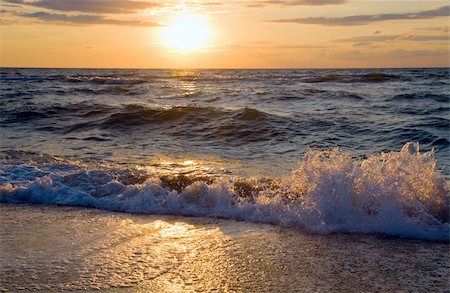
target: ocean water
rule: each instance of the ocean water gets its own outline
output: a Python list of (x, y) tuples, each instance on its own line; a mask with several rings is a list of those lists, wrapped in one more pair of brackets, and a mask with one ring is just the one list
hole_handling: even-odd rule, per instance
[(383, 234), (410, 238), (449, 241), (449, 139), (450, 88), (449, 69), (265, 70), (138, 70), (24, 69), (2, 68), (0, 74), (0, 200), (4, 203), (35, 203), (91, 207), (130, 213), (163, 214), (215, 217), (286, 226), (321, 234), (338, 232)]
[(448, 259), (450, 156), (449, 147), (450, 69), (248, 70), (159, 70), (29, 69), (1, 68), (0, 73), (0, 204), (1, 216), (0, 290), (65, 290), (130, 288), (134, 291), (208, 291), (219, 288), (238, 291), (323, 290), (394, 291), (448, 291), (449, 263)]

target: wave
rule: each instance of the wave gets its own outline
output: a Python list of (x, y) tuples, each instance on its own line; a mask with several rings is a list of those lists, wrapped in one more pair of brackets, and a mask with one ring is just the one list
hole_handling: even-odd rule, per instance
[(280, 94), (270, 98), (276, 99), (282, 101), (297, 100), (313, 99), (336, 100), (345, 100), (358, 102), (366, 99), (363, 96), (353, 93), (345, 91), (330, 91), (310, 89), (306, 89), (296, 94)]
[(315, 75), (303, 77), (301, 81), (308, 83), (323, 83), (328, 82), (349, 83), (377, 83), (391, 81), (397, 81), (401, 78), (396, 75), (380, 73), (368, 73), (366, 74), (335, 74)]
[(35, 203), (91, 207), (121, 212), (216, 217), (294, 227), (321, 234), (338, 233), (377, 233), (408, 238), (445, 241), (449, 241), (449, 187), (437, 170), (433, 152), (420, 153), (418, 143), (408, 143), (399, 151), (370, 156), (363, 160), (354, 160), (351, 153), (336, 149), (324, 151), (316, 150), (308, 151), (298, 167), (289, 175), (279, 178), (239, 178), (220, 176), (148, 174), (139, 169), (120, 170), (77, 163), (49, 156), (15, 152), (3, 152), (0, 158), (0, 203)]
[(212, 120), (216, 118), (228, 117), (248, 121), (266, 121), (277, 116), (262, 111), (248, 107), (237, 109), (226, 109), (193, 105), (160, 107), (152, 107), (136, 104), (130, 104), (115, 106), (110, 106), (102, 104), (86, 102), (81, 102), (66, 105), (54, 104), (50, 106), (29, 103), (27, 106), (11, 110), (8, 113), (11, 119), (19, 121), (23, 118), (31, 119), (70, 114), (81, 117), (101, 116), (105, 114), (110, 114), (106, 119), (101, 122), (102, 126), (107, 127), (118, 125), (124, 125), (128, 126), (152, 123), (162, 123), (187, 117), (191, 118), (195, 122), (201, 122), (199, 120)]
[(74, 83), (91, 83), (97, 85), (132, 85), (145, 83), (151, 81), (151, 78), (147, 77), (145, 78), (138, 75), (132, 74), (122, 74), (118, 75), (112, 74), (103, 75), (93, 74), (67, 75), (48, 75), (44, 76), (34, 75), (25, 75), (20, 73), (18, 74), (10, 75), (6, 75), (0, 76), (0, 81), (16, 81), (33, 82), (54, 81)]
[(85, 82), (102, 85), (104, 84), (109, 85), (132, 85), (145, 83), (149, 81), (148, 79), (142, 78), (138, 76), (129, 75), (125, 76), (121, 75), (117, 76), (118, 75), (76, 75), (74, 76), (53, 76), (55, 79), (67, 82), (78, 83), (83, 83)]
[(101, 127), (107, 128), (121, 126), (135, 126), (154, 123), (162, 123), (180, 119), (189, 116), (195, 120), (205, 120), (209, 117), (214, 117), (221, 116), (222, 112), (213, 108), (192, 106), (178, 106), (166, 108), (151, 108), (139, 105), (135, 105), (131, 104), (126, 106), (123, 110), (118, 113), (113, 114), (101, 123)]
[(411, 122), (412, 127), (418, 127), (431, 128), (444, 130), (448, 130), (450, 127), (450, 119), (439, 117), (428, 117), (426, 118), (422, 118), (418, 119), (412, 123)]
[(289, 119), (287, 118), (267, 113), (248, 107), (233, 110), (210, 107), (190, 106), (176, 106), (164, 108), (154, 108), (138, 105), (128, 105), (104, 118), (91, 122), (77, 124), (71, 127), (67, 132), (88, 130), (94, 127), (116, 131), (129, 131), (130, 127), (137, 129), (141, 127), (146, 131), (154, 129), (158, 130), (158, 132), (177, 136), (192, 137), (202, 137), (206, 139), (218, 139), (233, 138), (235, 142), (242, 142), (270, 140), (275, 137), (282, 135), (284, 128), (289, 126)]
[[(240, 145), (244, 143), (275, 142), (281, 139), (289, 139), (296, 136), (314, 133), (320, 138), (314, 146), (321, 146), (326, 147), (336, 145), (341, 135), (354, 135), (367, 134), (385, 141), (395, 142), (398, 146), (407, 141), (418, 141), (429, 149), (436, 146), (439, 152), (443, 152), (448, 146), (448, 140), (444, 134), (449, 128), (449, 120), (443, 117), (437, 116), (422, 117), (399, 125), (388, 125), (379, 129), (373, 128), (369, 125), (358, 124), (352, 117), (342, 118), (326, 115), (319, 117), (303, 114), (283, 116), (248, 107), (231, 109), (211, 106), (190, 105), (150, 107), (142, 104), (108, 105), (87, 101), (70, 104), (55, 103), (51, 105), (46, 104), (28, 103), (21, 107), (10, 107), (0, 111), (0, 126), (13, 127), (24, 124), (28, 127), (33, 125), (33, 130), (42, 131), (66, 135), (74, 135), (86, 140), (85, 133), (91, 131), (98, 131), (108, 136), (113, 135), (121, 136), (124, 131), (155, 133), (171, 137), (181, 137), (188, 140), (199, 141), (211, 144), (224, 143), (228, 145)], [(364, 99), (344, 92), (339, 92), (334, 95), (327, 95), (327, 99), (350, 99), (356, 102)], [(336, 134), (327, 144), (323, 144), (325, 138), (321, 135), (325, 130)], [(93, 136), (91, 132), (88, 137)]]
[(430, 93), (422, 92), (418, 92), (420, 93), (406, 94), (400, 94), (389, 98), (389, 101), (403, 101), (408, 102), (412, 101), (429, 100), (437, 102), (448, 103), (450, 103), (450, 97), (448, 94), (444, 94), (440, 95)]
[(63, 105), (55, 103), (50, 106), (29, 103), (25, 106), (16, 109), (12, 109), (5, 111), (4, 123), (19, 123), (28, 122), (33, 120), (60, 117), (75, 117), (86, 118), (94, 116), (100, 116), (109, 113), (114, 110), (114, 107), (96, 103), (91, 103), (82, 102), (78, 103)]

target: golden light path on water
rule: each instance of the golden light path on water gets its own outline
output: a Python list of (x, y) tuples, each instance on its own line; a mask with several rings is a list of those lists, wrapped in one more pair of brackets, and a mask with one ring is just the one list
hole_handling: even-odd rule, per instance
[(254, 292), (295, 291), (388, 291), (421, 289), (435, 292), (445, 287), (449, 264), (447, 258), (448, 248), (445, 243), (423, 242), (362, 235), (331, 235), (323, 236), (306, 234), (298, 230), (266, 225), (217, 219), (150, 215), (138, 215), (114, 213), (79, 208), (4, 204), (0, 206), (0, 239), (0, 290), (40, 290), (47, 291), (78, 290), (99, 290), (103, 292), (171, 292), (250, 291)]

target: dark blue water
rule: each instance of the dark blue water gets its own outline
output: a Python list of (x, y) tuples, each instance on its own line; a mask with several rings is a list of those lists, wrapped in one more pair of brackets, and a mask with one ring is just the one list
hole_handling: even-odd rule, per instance
[(289, 171), (309, 148), (330, 148), (338, 146), (359, 156), (400, 149), (407, 142), (419, 142), (424, 152), (435, 148), (439, 167), (449, 175), (449, 138), (450, 82), (448, 69), (312, 70), (87, 70), (65, 69), (2, 69), (0, 77), (0, 150), (25, 150), (81, 158), (93, 158), (124, 161), (148, 160), (163, 155), (170, 157), (201, 156), (209, 155), (259, 165), (260, 171)]
[[(0, 175), (0, 184), (12, 184), (3, 194), (3, 201), (24, 201), (92, 206), (128, 211), (127, 209), (80, 200), (78, 192), (91, 196), (124, 196), (123, 187), (105, 187), (114, 180), (123, 185), (140, 184), (149, 178), (160, 178), (159, 187), (182, 193), (184, 189), (196, 182), (211, 184), (218, 178), (233, 180), (231, 193), (251, 204), (257, 204), (262, 188), (261, 181), (250, 182), (254, 176), (271, 181), (281, 180), (300, 165), (303, 171), (294, 181), (313, 183), (300, 194), (310, 194), (312, 186), (322, 186), (321, 194), (334, 193), (342, 186), (352, 186), (342, 194), (368, 194), (393, 198), (392, 194), (415, 198), (422, 203), (429, 198), (448, 206), (448, 187), (438, 178), (450, 175), (449, 144), (450, 82), (448, 69), (250, 70), (116, 70), (72, 69), (3, 69), (0, 74), (0, 148), (3, 165)], [(55, 195), (53, 199), (43, 198), (28, 184), (49, 175), (53, 183), (46, 183)], [(441, 220), (446, 217), (430, 211), (435, 203), (430, 203), (426, 211)], [(17, 186), (30, 193), (18, 196)], [(346, 174), (344, 181), (329, 174)], [(363, 190), (361, 181), (368, 180), (370, 186)], [(415, 208), (408, 207), (406, 214), (416, 214)], [(348, 155), (353, 169), (346, 171)], [(175, 208), (162, 209), (157, 212), (173, 212)], [(156, 212), (151, 207), (137, 212)], [(344, 183), (350, 172), (352, 177), (351, 183)], [(330, 183), (329, 189), (320, 185), (322, 181)], [(77, 197), (75, 201), (68, 200), (67, 194)], [(203, 215), (208, 212), (182, 212)], [(372, 164), (373, 174), (365, 167)], [(312, 150), (307, 158), (302, 158), (308, 150)], [(323, 151), (316, 158), (314, 150)], [(408, 142), (420, 143), (403, 147)], [(338, 147), (335, 153), (326, 151)], [(425, 172), (415, 174), (422, 167)], [(89, 189), (81, 183), (89, 182)], [(225, 218), (233, 216), (217, 213)], [(277, 224), (282, 220), (269, 220)], [(422, 154), (433, 157), (428, 160)]]

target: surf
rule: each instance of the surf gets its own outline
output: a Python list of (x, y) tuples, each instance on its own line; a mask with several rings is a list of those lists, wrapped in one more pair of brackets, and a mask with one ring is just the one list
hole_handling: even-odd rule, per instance
[(292, 227), (319, 234), (342, 233), (372, 233), (416, 239), (449, 241), (449, 186), (436, 167), (436, 162), (433, 151), (420, 153), (418, 143), (406, 143), (401, 150), (368, 156), (364, 159), (354, 159), (352, 153), (338, 149), (308, 151), (295, 169), (288, 174), (277, 178), (195, 174), (148, 174), (132, 169), (114, 169), (93, 164), (70, 161), (57, 157), (15, 152), (3, 152), (0, 161), (0, 203), (29, 203), (88, 207), (129, 213), (164, 214), (223, 218)]

